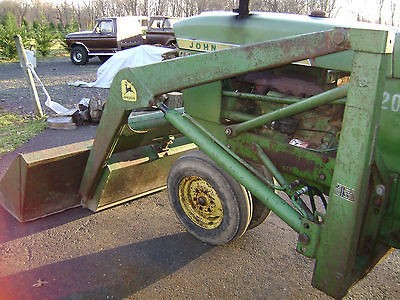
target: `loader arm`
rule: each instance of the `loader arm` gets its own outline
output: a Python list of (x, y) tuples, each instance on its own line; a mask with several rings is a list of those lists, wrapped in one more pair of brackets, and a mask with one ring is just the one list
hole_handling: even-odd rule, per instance
[[(169, 92), (200, 85), (253, 71), (262, 70), (349, 49), (350, 45), (347, 38), (348, 32), (345, 28), (300, 35), (282, 39), (238, 47), (210, 53), (179, 58), (164, 62), (131, 69), (125, 69), (119, 72), (114, 78), (110, 92), (110, 97), (98, 128), (96, 137), (85, 170), (82, 180), (80, 190), (83, 206), (92, 198), (98, 181), (107, 160), (111, 155), (125, 124), (130, 112), (134, 109), (157, 106), (156, 96)], [(274, 203), (265, 204), (275, 208), (278, 215), (297, 231), (300, 231), (301, 226), (300, 215), (271, 191), (269, 197)], [(173, 78), (167, 74), (174, 74)]]

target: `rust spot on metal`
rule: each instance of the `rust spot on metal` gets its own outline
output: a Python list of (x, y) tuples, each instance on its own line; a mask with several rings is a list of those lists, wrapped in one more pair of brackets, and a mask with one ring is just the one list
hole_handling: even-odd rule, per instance
[(347, 36), (346, 32), (339, 30), (337, 31), (335, 31), (332, 38), (333, 43), (338, 46), (342, 46), (347, 40), (348, 39)]
[(313, 96), (323, 92), (323, 88), (319, 86), (317, 82), (310, 81), (309, 77), (298, 75), (286, 75), (276, 74), (272, 71), (266, 71), (262, 72), (255, 72), (244, 75), (237, 78), (238, 81), (253, 85), (254, 89), (253, 93), (257, 94), (264, 95), (270, 90), (279, 92), (287, 95), (299, 97), (303, 98)]
[(324, 157), (323, 155), (321, 159), (323, 163), (327, 163), (329, 160), (329, 158), (328, 157), (324, 155)]
[(303, 157), (299, 157), (293, 154), (285, 152), (277, 152), (267, 151), (267, 155), (269, 156), (271, 160), (284, 169), (289, 169), (296, 168), (304, 172), (311, 172), (315, 171), (316, 167), (317, 167), (315, 163), (315, 162), (308, 160)]

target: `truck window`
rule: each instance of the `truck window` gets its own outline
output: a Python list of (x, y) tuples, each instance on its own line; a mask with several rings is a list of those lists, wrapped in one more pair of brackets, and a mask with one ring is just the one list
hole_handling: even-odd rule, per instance
[(112, 33), (113, 31), (113, 24), (112, 20), (105, 20), (100, 22), (99, 27), (101, 33)]
[(172, 22), (168, 19), (166, 19), (164, 23), (164, 28), (168, 29), (172, 29), (173, 27)]
[(162, 20), (155, 20), (151, 23), (150, 28), (154, 29), (161, 28), (161, 24)]

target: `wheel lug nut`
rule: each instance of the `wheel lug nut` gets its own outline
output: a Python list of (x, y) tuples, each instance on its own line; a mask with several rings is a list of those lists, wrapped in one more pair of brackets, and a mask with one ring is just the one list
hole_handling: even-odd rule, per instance
[(206, 200), (202, 197), (201, 196), (198, 200), (198, 203), (203, 206), (206, 205)]

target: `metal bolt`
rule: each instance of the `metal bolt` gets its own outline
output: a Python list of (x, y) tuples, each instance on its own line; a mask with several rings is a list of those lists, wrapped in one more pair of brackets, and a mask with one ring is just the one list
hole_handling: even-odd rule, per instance
[(307, 234), (302, 233), (300, 234), (299, 235), (298, 240), (301, 244), (306, 245), (310, 242), (310, 239)]
[(379, 196), (383, 197), (385, 194), (385, 186), (382, 184), (378, 184), (376, 187), (376, 194)]
[(299, 249), (301, 253), (305, 253), (307, 250), (307, 248), (305, 247), (300, 247), (300, 249)]
[(198, 203), (202, 206), (205, 206), (207, 202), (206, 201), (203, 197), (199, 197), (198, 199)]
[(224, 131), (227, 136), (231, 136), (233, 132), (233, 131), (231, 127), (226, 127)]
[(326, 176), (325, 175), (321, 173), (320, 175), (319, 173), (319, 175), (320, 180), (324, 180), (322, 181), (326, 180)]
[(379, 207), (382, 205), (382, 198), (378, 197), (377, 196), (374, 200), (374, 204)]
[(304, 228), (309, 229), (309, 227), (310, 227), (308, 223), (304, 223), (303, 226)]
[(347, 36), (346, 32), (342, 31), (336, 31), (333, 35), (332, 40), (335, 45), (340, 46), (344, 44), (347, 40)]
[(344, 277), (344, 275), (338, 272), (336, 275), (336, 279), (338, 280), (342, 280)]

